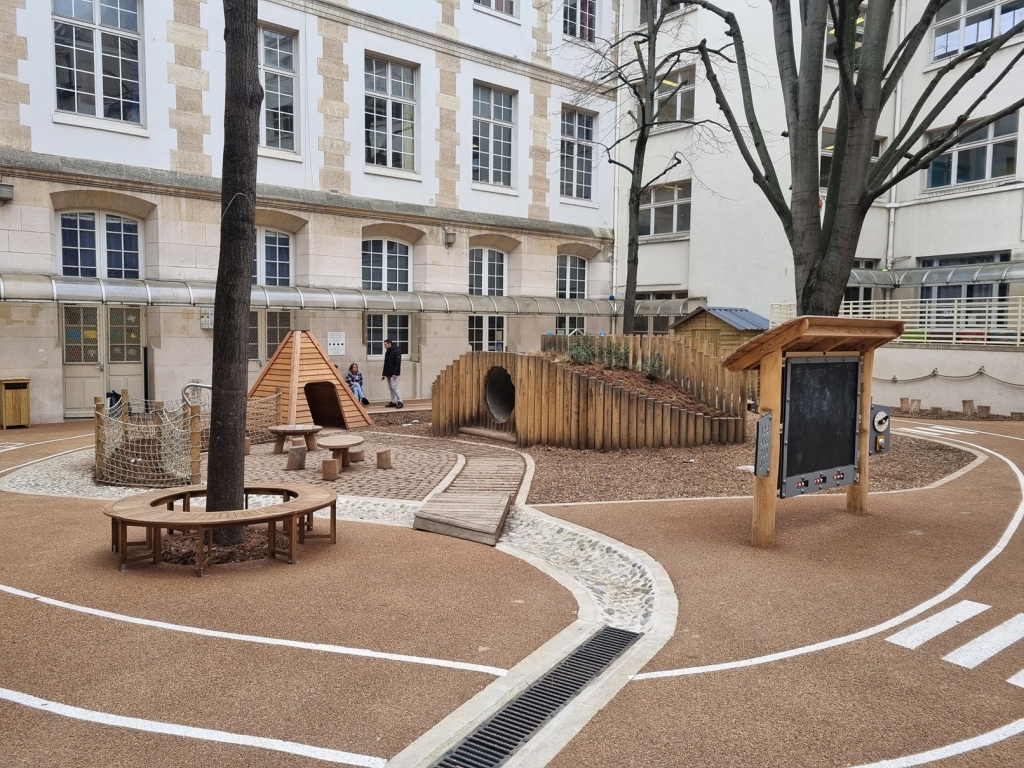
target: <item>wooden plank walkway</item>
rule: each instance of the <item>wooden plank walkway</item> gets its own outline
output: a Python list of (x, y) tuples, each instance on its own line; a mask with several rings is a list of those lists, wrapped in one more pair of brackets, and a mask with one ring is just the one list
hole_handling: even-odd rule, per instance
[(425, 530), (494, 546), (498, 541), (506, 518), (524, 476), (525, 464), (519, 455), (510, 454), (508, 458), (467, 455), (465, 466), (449, 487), (425, 503), (415, 515), (413, 527), (417, 530)]

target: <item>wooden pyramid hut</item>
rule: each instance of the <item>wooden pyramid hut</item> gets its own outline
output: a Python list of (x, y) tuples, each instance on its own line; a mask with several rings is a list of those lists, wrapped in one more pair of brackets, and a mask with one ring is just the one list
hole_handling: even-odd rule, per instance
[(341, 427), (350, 429), (373, 426), (373, 420), (346, 384), (342, 374), (331, 361), (326, 352), (311, 332), (295, 330), (289, 332), (250, 389), (247, 397), (261, 397), (273, 395), (280, 388), (282, 395), (281, 411), (289, 424), (315, 423), (321, 426)]

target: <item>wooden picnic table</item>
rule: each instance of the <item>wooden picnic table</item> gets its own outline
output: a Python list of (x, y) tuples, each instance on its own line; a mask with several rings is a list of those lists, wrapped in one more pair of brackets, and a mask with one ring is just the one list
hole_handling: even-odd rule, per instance
[(268, 427), (268, 429), (276, 438), (273, 453), (278, 454), (283, 453), (286, 438), (292, 436), (303, 436), (308, 451), (314, 451), (318, 449), (316, 434), (321, 431), (322, 427), (314, 424), (289, 424)]
[(340, 459), (341, 463), (341, 468), (349, 467), (351, 462), (350, 455), (350, 449), (360, 446), (364, 444), (364, 438), (354, 435), (345, 434), (341, 435), (332, 435), (322, 438), (319, 442), (320, 447), (332, 451), (332, 459)]

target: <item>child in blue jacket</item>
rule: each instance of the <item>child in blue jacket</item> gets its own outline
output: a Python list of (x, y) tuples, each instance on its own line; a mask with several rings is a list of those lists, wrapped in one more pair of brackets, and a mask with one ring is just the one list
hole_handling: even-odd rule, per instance
[(369, 401), (365, 396), (362, 388), (363, 382), (363, 376), (359, 371), (358, 364), (352, 363), (349, 367), (348, 371), (345, 376), (345, 381), (355, 395), (364, 406), (369, 405)]

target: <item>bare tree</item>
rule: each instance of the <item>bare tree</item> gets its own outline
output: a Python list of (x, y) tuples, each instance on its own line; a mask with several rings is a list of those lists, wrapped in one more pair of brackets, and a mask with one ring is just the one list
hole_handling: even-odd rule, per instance
[[(252, 255), (255, 247), (256, 172), (259, 136), (259, 118), (263, 92), (259, 79), (259, 37), (256, 0), (224, 0), (226, 65), (220, 249), (215, 300), (215, 319), (212, 372), (212, 395), (208, 469), (207, 510), (214, 511), (242, 508), (244, 492), (244, 448), (247, 388), (247, 347)], [(215, 539), (218, 544), (240, 544), (244, 537), (244, 528), (217, 529)]]
[[(864, 222), (872, 202), (895, 185), (923, 169), (967, 135), (1019, 110), (1024, 98), (979, 119), (971, 119), (975, 111), (1024, 55), (1024, 49), (1009, 59), (966, 109), (942, 130), (929, 134), (947, 106), (1011, 38), (1024, 30), (1023, 21), (953, 57), (935, 73), (876, 162), (871, 159), (881, 111), (896, 94), (897, 85), (925, 38), (938, 10), (947, 0), (929, 0), (921, 15), (891, 52), (887, 50), (897, 0), (871, 0), (865, 14), (859, 0), (830, 0), (826, 2), (770, 0), (781, 97), (784, 103), (791, 170), (790, 195), (784, 193), (755, 110), (742, 32), (734, 14), (704, 0), (670, 0), (705, 9), (724, 21), (733, 56), (708, 48), (705, 39), (697, 46), (708, 80), (746, 164), (783, 225), (793, 253), (796, 295), (800, 314), (838, 315)], [(835, 141), (823, 213), (819, 189), (819, 132), (835, 101), (836, 109)], [(828, 23), (833, 24), (840, 84), (823, 103), (822, 83)], [(741, 125), (715, 71), (721, 65), (736, 66), (746, 126)], [(862, 46), (857, 50), (858, 22), (863, 15)], [(794, 24), (792, 6), (799, 6), (800, 16)]]

